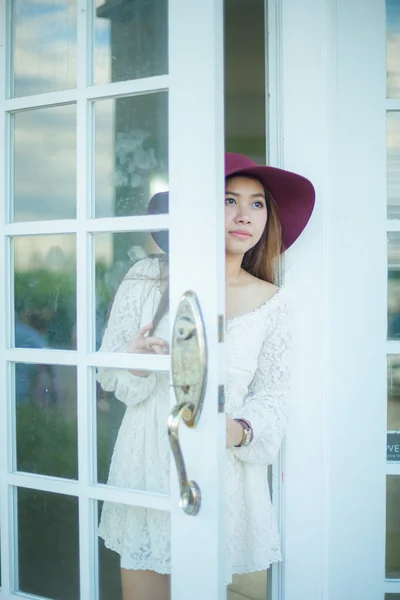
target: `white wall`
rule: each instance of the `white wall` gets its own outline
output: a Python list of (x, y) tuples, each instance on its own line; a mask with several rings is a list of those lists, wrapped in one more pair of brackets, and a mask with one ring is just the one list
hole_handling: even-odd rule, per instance
[(296, 403), (286, 442), (285, 505), (285, 600), (383, 600), (385, 491), (384, 477), (386, 412), (385, 335), (386, 288), (385, 203), (385, 89), (384, 0), (282, 0), (283, 95), (284, 107), (283, 166), (309, 176), (317, 189), (316, 211), (306, 233), (289, 253), (287, 282), (295, 307), (298, 358), (294, 378)]

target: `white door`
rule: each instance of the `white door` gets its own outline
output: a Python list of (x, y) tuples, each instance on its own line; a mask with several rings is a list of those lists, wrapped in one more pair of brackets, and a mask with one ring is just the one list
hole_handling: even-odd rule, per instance
[[(0, 270), (4, 286), (0, 295), (0, 379), (2, 388), (0, 413), (1, 598), (46, 597), (61, 600), (120, 598), (119, 560), (98, 535), (99, 516), (110, 507), (112, 536), (107, 537), (107, 523), (100, 526), (110, 549), (124, 549), (118, 518), (127, 511), (139, 522), (148, 508), (152, 518), (151, 534), (161, 546), (171, 540), (171, 562), (158, 565), (161, 574), (172, 570), (172, 599), (200, 600), (225, 597), (224, 478), (224, 438), (222, 341), (224, 302), (223, 202), (223, 141), (222, 0), (189, 1), (163, 0), (128, 2), (69, 0), (38, 2), (30, 0), (0, 2), (0, 84), (1, 88), (0, 163), (5, 165), (0, 194), (1, 221)], [(170, 357), (128, 353), (129, 325), (123, 323), (124, 314), (136, 315), (138, 297), (127, 295), (121, 315), (115, 312), (121, 279), (137, 277), (144, 294), (156, 304), (163, 293), (156, 280), (160, 269), (170, 272), (169, 320), (164, 316), (158, 326), (170, 340), (181, 294), (191, 289), (197, 294), (205, 329), (207, 350), (205, 402), (196, 428), (189, 429), (181, 422), (179, 429), (187, 475), (199, 485), (202, 502), (197, 516), (187, 515), (179, 506), (180, 492), (175, 465), (171, 458), (171, 487), (159, 465), (152, 462), (150, 437), (125, 419), (123, 452), (116, 456), (121, 474), (147, 455), (140, 480), (106, 484), (109, 464), (121, 423), (133, 401), (127, 390), (134, 376), (127, 370), (148, 370), (151, 376), (134, 379), (142, 393), (160, 380), (171, 388), (171, 406), (164, 408), (165, 423), (157, 411), (142, 418), (155, 420), (167, 439), (167, 416), (175, 400)], [(169, 207), (147, 216), (149, 198), (169, 188)], [(149, 231), (167, 231), (169, 258), (155, 243)], [(125, 560), (126, 568), (147, 551), (144, 536)], [(98, 352), (109, 319), (116, 326)], [(96, 383), (96, 371), (106, 374), (101, 386)]]

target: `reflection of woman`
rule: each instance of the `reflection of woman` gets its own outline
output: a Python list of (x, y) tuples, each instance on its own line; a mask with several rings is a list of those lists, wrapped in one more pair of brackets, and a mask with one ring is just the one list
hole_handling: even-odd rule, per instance
[[(228, 582), (234, 573), (245, 573), (267, 569), (272, 562), (281, 560), (279, 536), (269, 494), (266, 465), (274, 463), (283, 437), (288, 413), (290, 332), (285, 292), (275, 284), (280, 253), (296, 240), (308, 222), (314, 206), (314, 189), (309, 181), (298, 175), (269, 167), (261, 167), (241, 155), (227, 153), (225, 166), (226, 182), (225, 209), (226, 271), (226, 336), (227, 358), (226, 395), (227, 480)], [(166, 424), (169, 411), (169, 382), (168, 375), (100, 369), (98, 378), (103, 388), (112, 392), (128, 406), (115, 445), (108, 484), (157, 492), (168, 492), (169, 468), (169, 449)], [(169, 597), (167, 574), (171, 572), (168, 515), (158, 511), (105, 503), (99, 531), (107, 546), (120, 554), (124, 600), (163, 600)], [(168, 318), (161, 306), (164, 302), (162, 269), (157, 259), (145, 259), (135, 265), (123, 281), (117, 293), (102, 344), (101, 351), (168, 352)]]

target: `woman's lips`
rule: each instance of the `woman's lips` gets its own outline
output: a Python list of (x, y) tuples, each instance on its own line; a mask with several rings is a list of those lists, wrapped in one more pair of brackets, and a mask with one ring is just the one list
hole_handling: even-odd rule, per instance
[(235, 231), (231, 231), (230, 234), (238, 239), (247, 239), (252, 236), (251, 235), (251, 234), (244, 232)]

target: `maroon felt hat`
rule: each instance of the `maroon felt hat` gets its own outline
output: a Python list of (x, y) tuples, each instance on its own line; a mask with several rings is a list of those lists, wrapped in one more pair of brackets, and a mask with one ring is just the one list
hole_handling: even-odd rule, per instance
[(315, 191), (311, 182), (303, 176), (274, 167), (257, 165), (253, 160), (240, 154), (234, 153), (225, 153), (225, 178), (235, 175), (248, 175), (259, 180), (275, 200), (279, 210), (279, 217), (282, 228), (283, 250), (288, 249), (296, 240), (305, 228), (313, 212), (315, 201)]
[[(279, 211), (279, 218), (282, 226), (283, 250), (288, 249), (300, 235), (306, 226), (312, 214), (315, 202), (315, 191), (311, 182), (303, 176), (284, 170), (273, 167), (257, 165), (253, 160), (240, 154), (234, 153), (225, 153), (225, 178), (236, 175), (249, 176), (258, 179), (271, 195), (277, 204)], [(148, 214), (164, 214), (168, 212), (168, 192), (154, 194), (149, 203)], [(152, 233), (156, 242), (164, 251), (168, 252), (168, 234), (164, 232)]]

